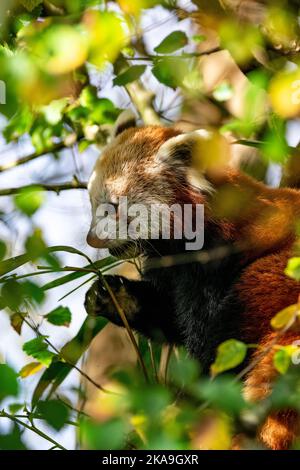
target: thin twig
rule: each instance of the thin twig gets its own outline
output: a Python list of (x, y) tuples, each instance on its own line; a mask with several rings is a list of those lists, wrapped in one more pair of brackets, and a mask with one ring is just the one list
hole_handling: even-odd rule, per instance
[(0, 173), (14, 168), (21, 165), (25, 164), (40, 157), (48, 155), (52, 153), (55, 153), (60, 150), (62, 150), (67, 147), (66, 146), (64, 142), (61, 142), (46, 150), (43, 150), (39, 152), (34, 152), (31, 154), (20, 158), (9, 162), (0, 166)]
[(6, 418), (9, 419), (15, 423), (26, 428), (27, 429), (37, 434), (41, 437), (50, 442), (56, 447), (62, 450), (68, 450), (49, 436), (37, 428), (33, 425), (27, 425), (29, 424), (23, 422), (19, 419), (14, 416), (7, 413), (3, 410), (1, 411), (0, 412), (0, 417)]
[(138, 360), (142, 369), (146, 381), (149, 381), (148, 374), (142, 357), (140, 352), (135, 338), (127, 319), (125, 314), (123, 310), (119, 304), (113, 291), (107, 282), (105, 278), (105, 276), (101, 276), (101, 279), (110, 296), (115, 307), (126, 329), (135, 350), (137, 355)]
[(108, 390), (104, 389), (101, 385), (96, 382), (75, 364), (71, 362), (50, 342), (39, 330), (38, 326), (32, 325), (19, 311), (19, 315), (23, 318), (23, 320), (38, 336), (42, 336), (43, 337), (45, 342), (52, 348), (54, 352), (60, 356), (65, 362), (67, 364), (73, 368), (81, 375), (99, 390), (100, 390), (106, 393), (115, 393)]
[(73, 181), (64, 183), (50, 184), (32, 184), (19, 187), (9, 188), (0, 190), (0, 196), (8, 196), (12, 195), (17, 194), (21, 191), (28, 189), (29, 190), (32, 188), (37, 186), (42, 189), (46, 191), (55, 192), (58, 194), (64, 190), (79, 189), (87, 189), (87, 183), (79, 181), (75, 179)]

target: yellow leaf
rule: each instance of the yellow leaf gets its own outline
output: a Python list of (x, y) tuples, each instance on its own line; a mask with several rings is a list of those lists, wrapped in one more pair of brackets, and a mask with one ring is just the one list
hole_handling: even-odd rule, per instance
[(291, 118), (300, 115), (300, 69), (297, 70), (277, 73), (270, 82), (269, 93), (272, 106), (275, 112), (284, 118)]
[(273, 317), (271, 321), (271, 326), (275, 329), (282, 329), (284, 328), (291, 323), (292, 324), (295, 320), (297, 316), (298, 312), (298, 308), (299, 308), (297, 304), (294, 304), (282, 310)]
[(90, 10), (85, 13), (83, 20), (83, 24), (89, 44), (89, 62), (99, 67), (101, 67), (105, 65), (107, 61), (114, 62), (121, 50), (126, 46), (127, 42), (125, 27), (125, 22), (120, 19), (114, 12), (102, 12), (94, 10)]
[(34, 374), (38, 372), (43, 368), (44, 368), (44, 365), (38, 362), (33, 362), (26, 365), (20, 370), (19, 375), (20, 377), (25, 378)]

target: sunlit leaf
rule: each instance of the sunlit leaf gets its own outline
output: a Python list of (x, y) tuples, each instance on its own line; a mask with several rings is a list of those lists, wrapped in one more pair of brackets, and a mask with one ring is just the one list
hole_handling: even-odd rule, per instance
[(287, 371), (290, 365), (291, 361), (290, 355), (286, 349), (285, 348), (281, 348), (281, 349), (275, 352), (273, 359), (273, 363), (277, 371), (281, 373), (281, 374), (285, 374)]
[(154, 61), (154, 65), (152, 69), (153, 74), (159, 82), (172, 88), (175, 88), (181, 85), (186, 78), (186, 76), (190, 74), (192, 67), (193, 62), (186, 59), (182, 59), (174, 57), (161, 58)]
[(14, 198), (15, 205), (19, 209), (24, 213), (29, 216), (31, 216), (38, 210), (45, 200), (45, 194), (42, 188), (38, 186), (31, 186), (33, 187), (21, 189), (18, 193)]
[(83, 21), (89, 43), (89, 54), (88, 61), (99, 67), (103, 67), (107, 61), (114, 62), (122, 48), (126, 46), (127, 41), (125, 25), (118, 16), (118, 15), (113, 12), (93, 10), (88, 10), (84, 16)]
[(39, 362), (32, 362), (30, 363), (25, 365), (19, 372), (19, 376), (22, 378), (26, 378), (37, 373), (38, 372), (45, 367), (44, 366), (44, 365)]
[(3, 135), (8, 142), (17, 139), (26, 133), (30, 131), (32, 124), (33, 124), (34, 116), (32, 112), (29, 107), (24, 104), (14, 115), (9, 121), (3, 131)]
[(75, 27), (65, 24), (54, 24), (47, 29), (34, 44), (34, 52), (37, 56), (42, 67), (49, 73), (55, 75), (65, 74), (72, 71), (80, 66), (86, 61), (88, 54), (88, 42), (85, 34), (84, 34)]
[(219, 32), (221, 41), (221, 47), (228, 50), (238, 64), (245, 64), (251, 60), (255, 54), (263, 45), (263, 37), (258, 27), (249, 23), (239, 23), (231, 19), (223, 22)]
[(293, 279), (297, 280), (295, 281), (300, 281), (300, 257), (293, 257), (288, 260), (287, 268), (286, 266), (285, 270), (285, 274)]
[(23, 351), (30, 356), (31, 356), (41, 363), (47, 367), (50, 365), (55, 355), (54, 353), (48, 350), (48, 345), (45, 341), (46, 336), (39, 336), (23, 344)]
[(269, 91), (269, 95), (273, 109), (279, 115), (284, 118), (290, 118), (298, 116), (300, 112), (300, 69), (298, 68), (297, 70), (280, 72), (274, 75), (270, 82)]
[(182, 48), (186, 46), (188, 42), (188, 39), (186, 35), (183, 31), (174, 31), (165, 38), (164, 39), (159, 45), (154, 48), (155, 52), (159, 53), (160, 54), (169, 54), (174, 52), (177, 50)]
[(214, 376), (220, 373), (236, 367), (243, 362), (246, 356), (247, 352), (247, 345), (240, 341), (233, 339), (229, 339), (218, 346), (216, 359), (215, 360), (211, 367), (211, 371)]
[(86, 86), (82, 91), (79, 98), (79, 102), (81, 106), (73, 109), (67, 114), (73, 119), (76, 120), (84, 118), (89, 122), (87, 123), (105, 124), (114, 123), (118, 116), (121, 111), (114, 105), (112, 101), (106, 98), (99, 98), (97, 95), (97, 91), (94, 87), (90, 86)]
[(63, 99), (52, 101), (49, 105), (45, 106), (42, 107), (42, 112), (44, 115), (46, 120), (49, 124), (54, 125), (58, 124), (61, 120), (62, 119), (63, 111), (65, 108), (67, 103), (67, 99), (65, 98), (61, 98)]
[(293, 323), (296, 319), (296, 318), (299, 313), (299, 306), (296, 304), (287, 307), (279, 312), (272, 318), (271, 322), (271, 326), (275, 329), (282, 329)]

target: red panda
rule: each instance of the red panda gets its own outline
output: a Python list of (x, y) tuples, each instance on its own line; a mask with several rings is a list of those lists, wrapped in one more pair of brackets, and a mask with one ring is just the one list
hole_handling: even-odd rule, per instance
[[(146, 256), (141, 281), (132, 281), (120, 276), (108, 276), (108, 280), (133, 329), (151, 338), (185, 346), (191, 355), (198, 359), (205, 373), (214, 360), (217, 346), (227, 339), (234, 338), (259, 345), (250, 359), (258, 361), (245, 378), (245, 396), (251, 400), (258, 400), (267, 396), (276, 373), (273, 363), (274, 350), (272, 346), (276, 333), (271, 329), (270, 321), (277, 312), (298, 301), (299, 284), (284, 274), (288, 258), (292, 256), (295, 239), (295, 225), (300, 216), (300, 193), (296, 190), (270, 188), (229, 167), (216, 171), (203, 168), (202, 174), (193, 174), (193, 158), (196, 150), (198, 162), (208, 157), (201, 154), (201, 142), (210, 136), (205, 131), (181, 134), (179, 130), (157, 126), (136, 127), (134, 119), (127, 115), (127, 120), (123, 118), (117, 123), (114, 138), (97, 161), (88, 186), (92, 208), (93, 220), (87, 240), (90, 245), (109, 249), (114, 254), (124, 258), (141, 254)], [(130, 204), (179, 204), (204, 205), (204, 250), (213, 250), (219, 247), (227, 247), (226, 256), (203, 263), (188, 260), (191, 253), (186, 251), (184, 241), (173, 238), (166, 240), (161, 238), (145, 240), (100, 239), (95, 231), (96, 213), (99, 204), (108, 202), (114, 205), (118, 219), (118, 199), (126, 195)], [(289, 449), (300, 430), (298, 415), (292, 411), (280, 411), (269, 416), (259, 431), (259, 439), (270, 449)], [(123, 326), (104, 288), (97, 281), (87, 292), (85, 306), (89, 314), (106, 316), (115, 324)], [(300, 339), (300, 331), (293, 327), (278, 339), (279, 344), (286, 345)], [(173, 257), (175, 262), (165, 268), (155, 269), (150, 261), (167, 255)], [(175, 263), (177, 255), (186, 256), (186, 262)], [(228, 212), (228, 200), (234, 201), (234, 209)], [(267, 353), (260, 359), (261, 351), (267, 349)]]

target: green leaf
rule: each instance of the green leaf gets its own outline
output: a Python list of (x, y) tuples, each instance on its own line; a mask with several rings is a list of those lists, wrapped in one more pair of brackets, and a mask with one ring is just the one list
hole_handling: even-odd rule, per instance
[(24, 299), (25, 293), (24, 294), (24, 289), (22, 284), (12, 279), (7, 281), (3, 284), (1, 291), (1, 295), (3, 299), (6, 306), (7, 306), (12, 310), (16, 310), (20, 306)]
[(233, 339), (229, 339), (218, 346), (217, 351), (217, 356), (214, 362), (211, 367), (211, 371), (213, 375), (216, 375), (227, 370), (234, 368), (243, 362), (246, 356), (247, 350), (247, 345), (237, 340)]
[[(61, 252), (59, 251), (66, 252), (77, 254), (86, 258), (90, 262), (89, 257), (79, 250), (75, 248), (66, 245), (47, 247), (42, 242), (38, 243), (38, 239), (40, 239), (40, 235), (39, 237), (37, 230), (35, 237), (31, 240), (27, 249), (31, 253), (27, 253), (5, 260), (0, 263), (0, 275), (6, 274), (14, 270), (30, 261), (34, 260), (37, 255), (37, 251), (44, 255), (46, 249), (46, 253)], [(38, 251), (36, 245), (40, 243), (40, 248)], [(93, 265), (88, 265), (91, 267)]]
[(26, 447), (21, 440), (21, 434), (20, 430), (17, 425), (14, 425), (13, 429), (7, 434), (0, 434), (0, 450), (14, 450), (12, 451), (21, 450), (26, 450)]
[(199, 363), (187, 355), (186, 351), (182, 350), (179, 350), (177, 355), (172, 354), (169, 365), (168, 370), (168, 378), (173, 382), (181, 386), (190, 384), (194, 382), (199, 375)]
[(67, 100), (68, 99), (64, 98), (63, 99), (57, 100), (52, 101), (49, 105), (45, 106), (42, 107), (42, 111), (44, 115), (46, 120), (49, 124), (53, 126), (57, 124), (61, 121), (63, 114), (63, 112), (67, 104)]
[(36, 338), (25, 343), (24, 342), (23, 348), (24, 352), (30, 356), (31, 356), (47, 367), (50, 365), (55, 355), (54, 353), (49, 351), (47, 343), (43, 340), (47, 337), (44, 336), (40, 336)]
[(279, 373), (281, 374), (285, 374), (290, 366), (291, 360), (289, 352), (284, 348), (283, 348), (275, 352), (273, 359), (273, 362), (274, 366)]
[(201, 43), (207, 39), (206, 36), (197, 34), (195, 35), (193, 35), (192, 38), (193, 41), (199, 44), (200, 43)]
[(146, 66), (147, 65), (136, 65), (129, 67), (127, 70), (120, 74), (113, 80), (113, 84), (119, 86), (123, 86), (138, 79), (145, 72)]
[(163, 40), (159, 45), (154, 48), (154, 51), (160, 54), (169, 54), (174, 52), (177, 50), (186, 46), (188, 42), (188, 39), (186, 35), (183, 31), (174, 31)]
[(72, 318), (71, 312), (68, 307), (59, 306), (46, 315), (45, 317), (49, 323), (50, 323), (57, 326), (69, 326)]
[(286, 275), (297, 281), (300, 281), (300, 257), (293, 257), (289, 259), (288, 262), (287, 266), (284, 272)]
[(154, 65), (152, 69), (152, 73), (156, 78), (159, 82), (172, 88), (175, 88), (183, 85), (184, 80), (191, 74), (191, 69), (192, 61), (185, 59), (179, 59), (175, 57), (168, 57), (159, 59), (154, 61)]
[(36, 228), (33, 232), (27, 239), (25, 243), (25, 247), (29, 257), (33, 261), (46, 255), (48, 251), (47, 252), (48, 249), (43, 237), (42, 231), (40, 229)]
[[(73, 281), (90, 273), (84, 271), (80, 272), (71, 273), (49, 282), (42, 287), (45, 291), (62, 285)], [(103, 259), (97, 261), (92, 264), (85, 265), (83, 269), (89, 269), (93, 267), (100, 270), (107, 268), (107, 269), (120, 263), (116, 258), (110, 256)]]
[(8, 408), (9, 408), (10, 413), (15, 414), (24, 408), (24, 403), (11, 403)]
[(221, 102), (229, 100), (232, 96), (233, 94), (233, 90), (231, 85), (226, 82), (223, 82), (214, 89), (213, 93), (212, 93), (214, 98), (218, 101)]
[(44, 300), (45, 296), (45, 294), (43, 290), (40, 286), (35, 283), (31, 281), (24, 281), (26, 282), (22, 283), (22, 288), (23, 286), (25, 296), (36, 302), (37, 304), (41, 304)]
[(29, 11), (33, 11), (36, 7), (37, 6), (43, 2), (43, 0), (21, 0), (22, 5)]
[(34, 357), (33, 355), (40, 352), (44, 350), (47, 350), (48, 346), (45, 342), (44, 339), (45, 341), (46, 336), (39, 336), (23, 344), (23, 351), (27, 353), (28, 355), (32, 355)]
[(29, 216), (31, 216), (38, 210), (45, 200), (45, 192), (42, 187), (36, 186), (32, 186), (30, 187), (24, 188), (19, 191), (17, 195), (15, 195), (14, 200), (15, 206), (24, 213)]
[(121, 448), (127, 432), (128, 432), (128, 426), (125, 421), (118, 418), (102, 423), (97, 423), (90, 420), (85, 419), (81, 421), (80, 428), (84, 444), (88, 449), (93, 450), (108, 450), (119, 449)]
[(17, 396), (19, 391), (19, 387), (17, 379), (17, 375), (15, 371), (7, 365), (5, 364), (0, 364), (0, 401), (9, 396)]
[(69, 417), (69, 410), (61, 401), (57, 400), (51, 400), (47, 401), (40, 401), (37, 405), (37, 410), (42, 416), (49, 425), (57, 431), (62, 429)]
[(30, 132), (34, 119), (32, 112), (28, 106), (23, 105), (12, 117), (4, 129), (3, 134), (7, 142), (15, 141), (16, 140), (25, 134)]
[(227, 376), (223, 376), (217, 377), (213, 380), (203, 379), (193, 387), (194, 394), (202, 399), (200, 400), (208, 401), (211, 405), (228, 413), (239, 414), (245, 407), (245, 401), (243, 397), (243, 387), (241, 382), (234, 382), (231, 376)]
[(293, 323), (296, 319), (299, 307), (297, 304), (293, 304), (277, 313), (272, 319), (271, 321), (271, 325), (274, 329), (279, 330), (284, 328)]
[(29, 261), (30, 261), (30, 256), (26, 253), (21, 255), (20, 255), (6, 260), (1, 262), (0, 265), (0, 275), (2, 275), (7, 274), (7, 273), (16, 269)]
[(32, 402), (34, 406), (48, 387), (50, 388), (49, 395), (53, 394), (58, 387), (65, 379), (71, 371), (73, 369), (71, 364), (76, 364), (82, 355), (86, 351), (94, 337), (106, 326), (107, 320), (101, 317), (97, 318), (93, 318), (87, 317), (76, 336), (70, 341), (64, 345), (60, 352), (61, 357), (70, 363), (60, 362), (53, 362), (48, 369), (44, 372), (35, 389), (32, 398)]
[(6, 244), (1, 240), (0, 241), (0, 261), (4, 258), (7, 250), (6, 248)]

